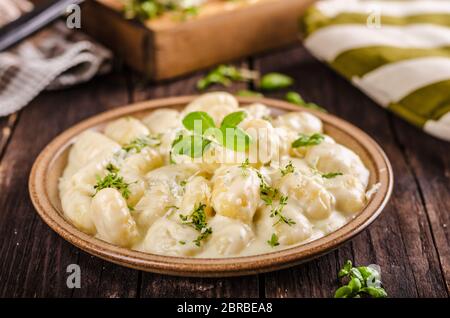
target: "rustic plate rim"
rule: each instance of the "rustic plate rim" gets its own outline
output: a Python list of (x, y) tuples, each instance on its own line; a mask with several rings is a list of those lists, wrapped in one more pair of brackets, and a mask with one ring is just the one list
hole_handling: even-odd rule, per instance
[(29, 181), (29, 193), (33, 204), (38, 214), (49, 227), (70, 243), (91, 254), (120, 265), (151, 272), (180, 276), (214, 276), (219, 277), (244, 275), (271, 271), (292, 266), (327, 253), (355, 236), (372, 223), (380, 214), (389, 200), (393, 186), (393, 173), (391, 165), (386, 155), (382, 149), (372, 138), (359, 128), (342, 119), (330, 114), (300, 107), (279, 100), (256, 97), (237, 97), (239, 103), (247, 104), (257, 102), (265, 104), (270, 107), (290, 111), (296, 111), (303, 110), (314, 114), (329, 125), (334, 126), (350, 135), (368, 153), (378, 169), (378, 182), (381, 182), (381, 187), (372, 197), (364, 209), (355, 218), (339, 229), (321, 238), (305, 244), (274, 252), (248, 256), (225, 258), (191, 258), (159, 255), (130, 250), (125, 248), (118, 247), (79, 231), (56, 210), (49, 198), (46, 190), (47, 172), (49, 166), (75, 136), (87, 129), (118, 117), (143, 111), (186, 104), (199, 95), (163, 98), (127, 105), (103, 112), (83, 120), (65, 130), (51, 141), (41, 152), (36, 159), (31, 170)]

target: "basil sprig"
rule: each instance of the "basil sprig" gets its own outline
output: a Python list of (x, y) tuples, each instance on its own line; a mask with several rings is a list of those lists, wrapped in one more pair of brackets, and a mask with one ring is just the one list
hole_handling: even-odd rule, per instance
[(338, 278), (342, 280), (347, 279), (348, 283), (345, 285), (337, 289), (334, 296), (336, 298), (359, 298), (363, 296), (369, 296), (375, 298), (384, 298), (388, 296), (381, 283), (381, 276), (378, 270), (373, 267), (365, 266), (353, 267), (352, 261), (348, 260), (338, 274)]
[(287, 101), (293, 104), (307, 108), (318, 110), (323, 112), (327, 112), (324, 108), (314, 103), (308, 102), (307, 102), (303, 99), (299, 93), (293, 91), (289, 91), (291, 92), (286, 93), (285, 98)]
[(300, 134), (299, 138), (294, 141), (291, 146), (294, 148), (309, 146), (312, 146), (320, 144), (324, 139), (323, 135), (319, 133), (315, 133), (311, 135)]
[(247, 114), (242, 111), (232, 113), (226, 116), (219, 127), (216, 126), (212, 117), (205, 112), (198, 111), (187, 114), (182, 121), (183, 125), (188, 131), (178, 135), (172, 143), (171, 158), (173, 154), (183, 155), (187, 155), (193, 158), (201, 157), (205, 151), (212, 143), (216, 143), (234, 151), (241, 152), (246, 150), (251, 142), (251, 138), (247, 133), (237, 126), (246, 118)]

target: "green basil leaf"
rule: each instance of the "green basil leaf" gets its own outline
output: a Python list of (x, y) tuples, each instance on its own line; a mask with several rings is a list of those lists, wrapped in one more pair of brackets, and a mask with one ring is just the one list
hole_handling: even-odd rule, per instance
[(314, 133), (314, 134), (309, 136), (304, 134), (301, 134), (299, 138), (293, 142), (291, 146), (295, 148), (306, 146), (311, 146), (320, 144), (324, 139), (324, 136), (318, 133)]
[(365, 282), (368, 278), (372, 278), (374, 280), (380, 280), (381, 277), (379, 272), (376, 270), (370, 267), (362, 266), (356, 268), (358, 269), (358, 270), (361, 274)]
[(352, 296), (352, 289), (348, 286), (343, 286), (338, 289), (337, 289), (335, 293), (334, 298), (348, 298)]
[(289, 91), (285, 96), (285, 99), (289, 102), (293, 104), (302, 106), (306, 103), (305, 102), (299, 93), (293, 91)]
[(268, 73), (261, 78), (260, 84), (260, 88), (264, 90), (275, 90), (285, 88), (291, 86), (294, 82), (294, 80), (290, 77), (286, 75), (279, 73)]
[(350, 277), (355, 278), (359, 280), (360, 280), (360, 282), (364, 283), (365, 281), (362, 275), (357, 268), (352, 268), (350, 271)]
[(352, 290), (353, 293), (356, 293), (361, 289), (362, 285), (360, 280), (356, 278), (352, 278), (348, 284), (348, 285)]
[(247, 113), (243, 111), (237, 111), (239, 112), (234, 112), (229, 114), (222, 120), (221, 127), (226, 127), (226, 128), (230, 127), (233, 128), (237, 126), (240, 123), (247, 117)]
[(366, 293), (375, 298), (385, 298), (388, 296), (384, 288), (380, 287), (365, 287), (360, 290), (360, 291)]
[(220, 128), (223, 137), (222, 144), (225, 147), (231, 150), (238, 152), (243, 152), (248, 149), (248, 147), (251, 142), (251, 138), (248, 134), (238, 127), (234, 128), (226, 127), (225, 126)]
[[(201, 134), (203, 134), (207, 129), (216, 127), (213, 119), (210, 115), (205, 112), (199, 111), (195, 112), (192, 112), (186, 115), (183, 120), (182, 122), (185, 128), (193, 132), (196, 127), (198, 124), (197, 128), (201, 128)], [(200, 131), (197, 132), (200, 133)]]
[(310, 102), (308, 103), (306, 103), (302, 105), (303, 107), (316, 110), (323, 112), (327, 112), (328, 111), (324, 108), (314, 103)]
[(349, 275), (350, 270), (352, 269), (352, 262), (349, 260), (347, 260), (342, 269), (339, 271), (338, 276), (340, 278), (344, 277), (345, 276)]
[(211, 142), (210, 140), (205, 139), (201, 136), (189, 135), (181, 135), (173, 142), (172, 147), (171, 154), (182, 155), (186, 155), (192, 158), (196, 158), (201, 157)]

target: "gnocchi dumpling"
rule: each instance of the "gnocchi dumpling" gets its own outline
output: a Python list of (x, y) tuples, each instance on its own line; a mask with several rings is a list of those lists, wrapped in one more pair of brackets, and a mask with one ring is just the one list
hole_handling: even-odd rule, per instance
[(65, 170), (63, 177), (69, 177), (86, 165), (93, 162), (101, 161), (109, 157), (121, 148), (119, 144), (102, 134), (88, 129), (77, 137), (69, 153), (68, 161), (68, 165)]
[(76, 227), (84, 232), (92, 235), (96, 233), (96, 228), (92, 218), (91, 204), (92, 198), (90, 195), (87, 195), (81, 191), (77, 189), (71, 188), (63, 193), (61, 196), (61, 203), (64, 214)]
[(271, 113), (271, 111), (266, 105), (258, 103), (255, 103), (248, 106), (242, 107), (242, 110), (248, 115), (245, 119), (245, 121), (249, 120), (258, 119), (262, 119), (266, 120), (270, 119)]
[(258, 176), (254, 170), (250, 168), (243, 168), (239, 166), (233, 166), (227, 167), (225, 166), (217, 171), (213, 178), (213, 186), (211, 199), (212, 205), (217, 214), (242, 220), (244, 222), (251, 222), (258, 206), (260, 196), (259, 191), (259, 186), (260, 182)]
[(157, 220), (149, 229), (141, 245), (139, 246), (139, 250), (151, 253), (178, 256), (194, 256), (202, 251), (203, 245), (198, 246), (194, 242), (198, 236), (198, 232), (192, 227), (164, 217)]
[(243, 251), (250, 243), (254, 238), (253, 231), (249, 225), (239, 220), (220, 215), (216, 215), (210, 222), (211, 227), (214, 234), (208, 243), (206, 251), (205, 252), (207, 256), (209, 253), (214, 255), (218, 254), (222, 256), (229, 256), (236, 255)]
[(365, 187), (361, 183), (355, 176), (349, 175), (336, 176), (337, 177), (326, 180), (325, 185), (327, 189), (334, 197), (336, 201), (336, 208), (340, 211), (347, 213), (354, 213), (362, 209), (366, 202)]
[(358, 178), (364, 188), (368, 185), (369, 172), (362, 162), (358, 155), (349, 149), (341, 145), (334, 143), (322, 142), (321, 144), (308, 148), (305, 158), (306, 162), (312, 167), (325, 174), (328, 173), (336, 173), (351, 174)]
[(132, 246), (136, 242), (139, 237), (139, 233), (135, 221), (131, 215), (126, 201), (122, 196), (120, 192), (115, 189), (110, 188), (106, 188), (101, 190), (93, 197), (91, 205), (92, 216), (97, 232), (99, 238), (108, 242), (119, 246), (128, 247)]
[(210, 216), (213, 214), (211, 206), (210, 201), (211, 194), (210, 181), (201, 176), (194, 176), (186, 181), (184, 184), (184, 193), (181, 202), (179, 211), (184, 214), (190, 214), (197, 207), (201, 204), (205, 204), (205, 213)]
[(287, 195), (289, 199), (289, 203), (294, 204), (310, 219), (322, 219), (326, 218), (331, 214), (334, 204), (334, 197), (326, 190), (324, 186), (312, 178), (298, 173), (291, 173), (280, 179), (278, 189), (279, 187), (281, 193)]
[(138, 226), (141, 231), (146, 232), (151, 225), (157, 220), (163, 216), (167, 213), (177, 208), (175, 204), (176, 203), (170, 191), (169, 187), (163, 184), (158, 184), (152, 186), (145, 192), (143, 196), (135, 206), (132, 212)]
[(138, 138), (149, 135), (150, 133), (147, 127), (137, 119), (132, 117), (125, 117), (116, 120), (108, 124), (105, 128), (104, 134), (108, 137), (120, 144), (123, 145), (127, 144)]
[(261, 236), (266, 236), (269, 241), (272, 234), (276, 235), (280, 244), (286, 246), (296, 244), (305, 241), (310, 238), (313, 232), (313, 227), (309, 220), (307, 219), (295, 205), (289, 203), (283, 207), (282, 212), (283, 216), (289, 221), (289, 224), (281, 221), (275, 216), (271, 216), (271, 207), (266, 207), (261, 211), (262, 215), (258, 220), (257, 227), (258, 225), (258, 230)]
[(181, 119), (180, 114), (177, 110), (171, 109), (159, 109), (154, 111), (149, 115), (143, 118), (142, 122), (147, 126), (151, 133), (156, 134), (163, 134), (173, 129), (181, 127)]
[(275, 127), (285, 127), (295, 132), (300, 133), (306, 134), (317, 133), (321, 133), (323, 129), (321, 120), (315, 116), (309, 113), (305, 112), (291, 112), (279, 116), (274, 122)]
[(278, 160), (279, 156), (279, 141), (278, 136), (270, 122), (262, 119), (254, 119), (245, 122), (242, 126), (246, 133), (250, 136), (252, 141), (250, 144), (248, 152), (249, 161), (252, 162), (266, 163), (272, 160)]
[(203, 111), (208, 113), (214, 120), (216, 125), (219, 126), (225, 116), (233, 112), (238, 111), (238, 103), (234, 96), (228, 93), (220, 92), (214, 92), (212, 93), (208, 93), (201, 96), (193, 101), (184, 109), (183, 114), (185, 115), (191, 112), (199, 111)]

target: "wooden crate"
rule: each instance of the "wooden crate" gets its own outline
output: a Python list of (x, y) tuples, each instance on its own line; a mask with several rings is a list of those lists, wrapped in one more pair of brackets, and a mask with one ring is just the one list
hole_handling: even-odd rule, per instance
[(298, 19), (304, 9), (315, 0), (256, 0), (227, 2), (223, 1), (212, 2), (202, 7), (198, 15), (182, 21), (173, 13), (144, 23), (134, 20), (123, 19), (122, 8), (120, 0), (93, 0), (85, 3), (82, 9), (82, 26), (83, 30), (113, 50), (115, 54), (134, 69), (144, 73), (150, 78), (156, 80), (168, 79), (217, 64), (289, 44), (298, 40)]

